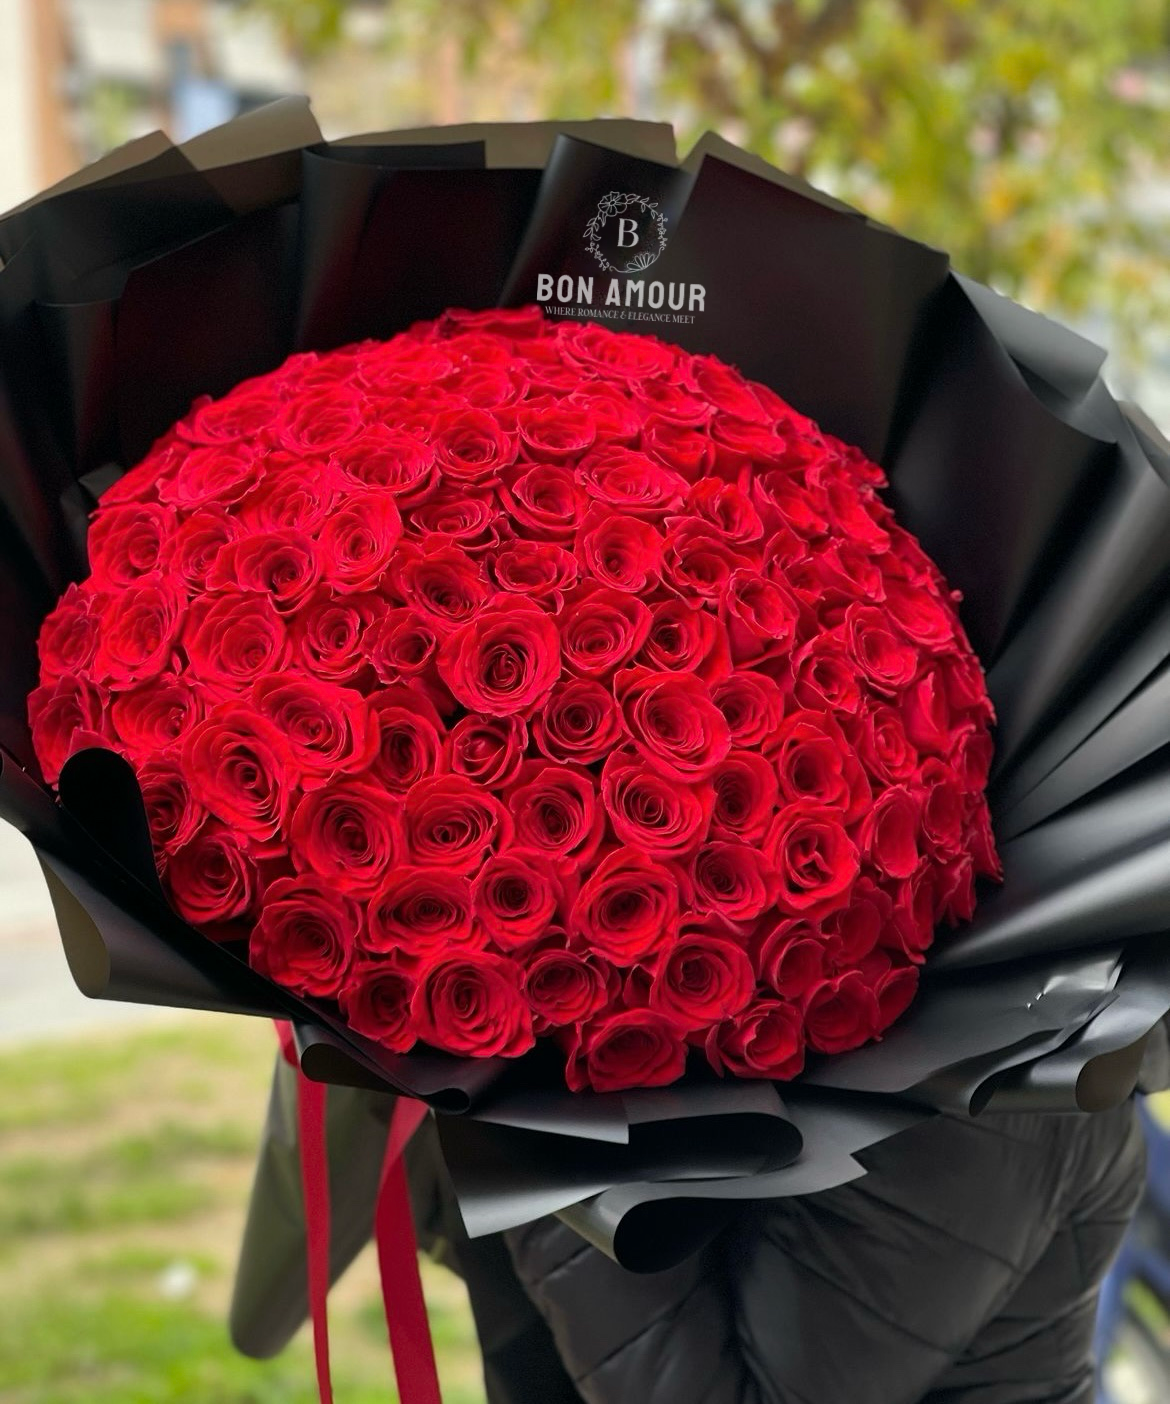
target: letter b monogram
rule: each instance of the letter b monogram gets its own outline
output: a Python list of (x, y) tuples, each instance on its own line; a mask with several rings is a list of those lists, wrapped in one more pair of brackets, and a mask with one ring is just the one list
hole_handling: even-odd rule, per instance
[(620, 217), (618, 222), (617, 247), (622, 248), (632, 247), (638, 244), (639, 238), (637, 231), (637, 223), (634, 218), (626, 217)]

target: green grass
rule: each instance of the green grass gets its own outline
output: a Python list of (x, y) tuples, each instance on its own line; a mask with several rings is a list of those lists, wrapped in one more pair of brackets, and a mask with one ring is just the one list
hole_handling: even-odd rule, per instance
[[(0, 1404), (313, 1404), (317, 1396), (307, 1331), (276, 1361), (254, 1362), (237, 1355), (228, 1341), (225, 1324), (234, 1264), (275, 1047), (271, 1029), (257, 1021), (205, 1015), (126, 1036), (109, 1035), (0, 1053)], [(386, 1404), (395, 1397), (373, 1255), (366, 1252), (339, 1286), (330, 1303), (336, 1404)], [(470, 1317), (460, 1285), (441, 1269), (425, 1263), (423, 1271), (446, 1404), (482, 1404), (483, 1392)]]

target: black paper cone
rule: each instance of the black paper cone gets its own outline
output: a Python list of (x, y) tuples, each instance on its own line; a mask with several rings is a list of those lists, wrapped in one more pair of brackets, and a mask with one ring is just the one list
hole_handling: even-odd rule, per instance
[[(1100, 377), (1101, 353), (1083, 339), (950, 272), (944, 253), (910, 241), (710, 136), (679, 164), (666, 127), (628, 122), (482, 126), (384, 134), (325, 144), (304, 103), (288, 101), (178, 148), (158, 137), (133, 144), (0, 221), (0, 736), (0, 810), (28, 834), (46, 867), (78, 983), (102, 996), (272, 1014), (295, 1021), (303, 1071), (371, 1097), (379, 1087), (421, 1097), (442, 1112), (442, 1140), (470, 1229), (489, 1230), (553, 1210), (631, 1266), (661, 1262), (717, 1231), (729, 1201), (812, 1192), (861, 1173), (865, 1148), (938, 1109), (965, 1115), (1008, 1104), (1055, 1110), (1109, 1106), (1133, 1087), (1144, 1038), (1170, 1007), (1170, 973), (1155, 955), (1170, 922), (1170, 786), (1163, 783), (1170, 732), (1170, 451), (1149, 424), (1114, 402)], [(254, 975), (238, 950), (199, 937), (165, 904), (151, 869), (137, 788), (110, 759), (77, 757), (55, 802), (40, 781), (24, 715), (40, 622), (69, 582), (85, 576), (85, 523), (99, 496), (199, 394), (216, 394), (299, 351), (392, 334), (449, 306), (521, 305), (537, 300), (541, 278), (597, 278), (582, 235), (601, 194), (626, 182), (657, 202), (668, 232), (653, 276), (701, 290), (689, 321), (648, 323), (628, 301), (605, 320), (725, 358), (885, 466), (896, 511), (964, 596), (963, 617), (1000, 716), (992, 803), (1007, 876), (965, 929), (938, 933), (917, 1003), (883, 1042), (815, 1065), (764, 1115), (742, 1083), (689, 1078), (663, 1098), (573, 1097), (539, 1056), (514, 1065), (382, 1051), (348, 1031), (334, 1008), (295, 999)], [(249, 1237), (244, 1276), (282, 1233), (270, 1222)], [(279, 1340), (293, 1306), (254, 1337)]]

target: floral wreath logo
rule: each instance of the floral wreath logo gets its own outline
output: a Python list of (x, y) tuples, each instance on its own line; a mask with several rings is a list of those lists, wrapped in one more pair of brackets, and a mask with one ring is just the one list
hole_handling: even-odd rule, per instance
[[(613, 273), (631, 273), (641, 271), (652, 265), (664, 252), (667, 239), (665, 214), (658, 208), (657, 202), (637, 194), (611, 191), (601, 198), (595, 213), (585, 227), (586, 247), (605, 271)], [(611, 218), (617, 220), (617, 247), (634, 249), (630, 258), (622, 264), (613, 264), (601, 247), (602, 234)], [(633, 209), (641, 211), (642, 219), (626, 213)]]

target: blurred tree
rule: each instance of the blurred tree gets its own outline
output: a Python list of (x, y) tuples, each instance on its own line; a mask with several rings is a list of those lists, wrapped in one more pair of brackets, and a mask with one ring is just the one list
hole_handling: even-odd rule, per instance
[[(469, 96), (490, 62), (488, 102), (468, 100), (468, 115), (506, 117), (520, 110), (570, 118), (617, 111), (674, 119), (685, 142), (710, 126), (907, 233), (949, 250), (957, 267), (1035, 306), (1074, 316), (1091, 311), (1107, 316), (1131, 349), (1154, 315), (1170, 310), (1170, 282), (1164, 273), (1170, 238), (1142, 198), (1152, 188), (1170, 190), (1170, 164), (1164, 138), (1167, 100), (1151, 101), (1170, 42), (1170, 0), (608, 0), (601, 6), (575, 0), (385, 0), (392, 47), (399, 60), (410, 49), (425, 75), (439, 45), (457, 43)], [(340, 35), (345, 0), (253, 0), (322, 34)], [(514, 50), (505, 93), (498, 79), (501, 45)]]

